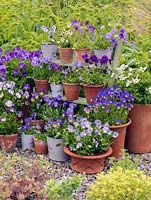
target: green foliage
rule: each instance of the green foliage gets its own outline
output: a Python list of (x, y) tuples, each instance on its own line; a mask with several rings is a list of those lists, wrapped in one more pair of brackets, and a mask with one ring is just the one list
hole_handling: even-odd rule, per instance
[(42, 133), (38, 133), (34, 135), (35, 138), (39, 140), (47, 141), (46, 136), (46, 135), (43, 131)]
[(50, 75), (49, 65), (44, 63), (43, 63), (39, 66), (34, 66), (33, 69), (33, 75), (34, 79), (41, 80), (48, 80)]
[(67, 178), (63, 180), (60, 182), (59, 182), (52, 180), (47, 181), (46, 186), (46, 190), (47, 198), (48, 198), (52, 200), (71, 200), (72, 198), (72, 194), (79, 186), (81, 178), (81, 176), (77, 175), (72, 176), (74, 177)]
[(120, 200), (125, 199), (129, 200), (133, 199), (138, 200), (150, 200), (151, 194), (151, 189), (150, 191), (151, 183), (151, 178), (146, 176), (144, 173), (135, 169), (124, 169), (120, 167), (116, 167), (118, 168), (111, 170), (108, 174), (104, 175), (103, 173), (100, 173), (97, 177), (96, 181), (92, 184), (87, 192), (87, 200), (97, 200), (95, 199), (102, 200)]
[(132, 159), (128, 152), (125, 150), (123, 150), (123, 158), (120, 160), (116, 162), (114, 157), (110, 157), (109, 160), (110, 163), (113, 170), (117, 170), (119, 167), (123, 169), (124, 170), (132, 170), (137, 169), (138, 165), (138, 159), (134, 158), (136, 159)]

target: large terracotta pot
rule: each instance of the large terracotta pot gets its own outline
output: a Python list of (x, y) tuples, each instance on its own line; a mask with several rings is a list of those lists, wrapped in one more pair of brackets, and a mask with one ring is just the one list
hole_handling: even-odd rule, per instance
[(48, 150), (47, 142), (42, 140), (36, 139), (34, 136), (34, 142), (35, 150), (36, 154), (47, 154)]
[(11, 135), (4, 135), (1, 139), (1, 144), (2, 150), (5, 150), (7, 152), (13, 152), (16, 146), (18, 135), (19, 134), (13, 134)]
[(65, 83), (63, 84), (65, 93), (67, 100), (71, 101), (76, 100), (79, 98), (80, 88), (80, 84), (76, 83), (78, 84), (73, 84)]
[(1, 148), (2, 138), (4, 135), (0, 135), (0, 146)]
[(128, 128), (125, 143), (125, 148), (128, 149), (129, 152), (138, 153), (146, 153), (151, 151), (151, 104), (145, 104), (147, 105), (141, 104), (134, 104), (134, 106), (132, 110), (130, 111), (129, 116), (132, 120), (132, 123)]
[(122, 152), (124, 148), (125, 139), (127, 127), (131, 124), (131, 120), (132, 119), (128, 118), (129, 121), (125, 124), (116, 126), (109, 126), (109, 128), (113, 131), (118, 132), (118, 136), (117, 138), (113, 138), (113, 142), (111, 146), (113, 150), (113, 152), (111, 156), (113, 157), (117, 160), (119, 160), (123, 158), (123, 152)]
[(43, 91), (45, 95), (46, 93), (47, 95), (49, 88), (48, 80), (40, 80), (34, 79), (35, 84), (37, 92)]
[(83, 85), (84, 92), (86, 99), (86, 100), (88, 104), (92, 104), (93, 102), (93, 100), (92, 99), (97, 97), (99, 90), (102, 90), (104, 87), (103, 83), (102, 85), (97, 86), (93, 85), (95, 86), (92, 85), (92, 86), (87, 85)]
[(84, 49), (79, 49), (75, 50), (76, 58), (76, 60), (80, 61), (81, 63), (85, 63), (85, 61), (82, 56), (85, 54), (88, 54), (90, 57), (90, 49), (86, 48)]
[(73, 59), (73, 49), (71, 48), (59, 48), (59, 55), (61, 62), (61, 63), (65, 64), (72, 63)]
[(74, 153), (69, 150), (69, 148), (65, 147), (64, 148), (65, 153), (69, 155), (71, 158), (71, 163), (70, 165), (72, 169), (76, 171), (81, 173), (92, 174), (97, 173), (103, 171), (104, 167), (104, 159), (112, 154), (112, 149), (110, 146), (107, 152), (103, 154), (94, 156), (81, 156)]

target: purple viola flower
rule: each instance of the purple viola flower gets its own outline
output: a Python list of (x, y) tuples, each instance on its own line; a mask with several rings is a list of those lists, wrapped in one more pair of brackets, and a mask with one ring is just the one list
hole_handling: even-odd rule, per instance
[(96, 121), (94, 122), (96, 126), (96, 127), (101, 128), (102, 126), (102, 122), (101, 121), (97, 119), (98, 120), (94, 120)]
[(79, 134), (76, 138), (77, 141), (80, 141), (81, 138)]
[(118, 124), (118, 126), (121, 122), (121, 120), (120, 119), (116, 119), (116, 124)]
[(23, 112), (21, 111), (17, 111), (16, 113), (18, 117), (22, 117), (23, 116)]
[(105, 39), (111, 39), (112, 35), (112, 34), (108, 32), (108, 33), (105, 34)]
[(87, 27), (89, 25), (89, 21), (86, 21), (85, 24)]
[(32, 112), (31, 116), (33, 120), (36, 120), (36, 113), (34, 112)]
[(107, 56), (105, 55), (104, 54), (100, 60), (100, 63), (103, 64), (107, 64), (107, 63), (109, 60)]
[(25, 77), (26, 77), (27, 73), (24, 71), (23, 73), (22, 71), (22, 76)]
[(40, 65), (41, 61), (40, 63), (40, 58), (36, 56), (34, 58), (33, 56), (30, 60), (32, 66), (36, 66)]
[(88, 26), (88, 28), (91, 34), (94, 33), (95, 27), (93, 26)]
[(77, 149), (81, 148), (83, 146), (81, 142), (78, 142), (76, 146)]
[(117, 38), (111, 38), (110, 43), (113, 44), (114, 49), (118, 44), (117, 40), (115, 39)]
[(26, 69), (26, 65), (22, 62), (18, 64), (19, 68), (22, 69)]
[(3, 63), (3, 65), (0, 65), (0, 72), (1, 74), (5, 74), (6, 72), (6, 67)]
[(116, 33), (116, 29), (114, 27), (112, 30), (112, 34), (115, 35)]
[(15, 76), (19, 74), (19, 70), (16, 68), (14, 68), (13, 72)]
[(3, 51), (1, 47), (0, 49), (0, 53), (1, 55)]
[(119, 36), (122, 40), (123, 38), (123, 41), (126, 41), (126, 35), (125, 30), (121, 28), (119, 32)]
[(30, 85), (26, 83), (25, 83), (23, 87), (24, 90), (28, 90), (30, 87)]

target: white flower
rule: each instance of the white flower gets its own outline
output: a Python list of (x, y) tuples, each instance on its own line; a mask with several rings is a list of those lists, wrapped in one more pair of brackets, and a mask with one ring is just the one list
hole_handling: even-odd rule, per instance
[(14, 94), (14, 90), (10, 89), (9, 88), (8, 92), (13, 95)]
[(10, 108), (11, 107), (13, 106), (13, 102), (11, 100), (7, 100), (5, 104), (6, 106)]
[(151, 87), (150, 88), (149, 86), (148, 91), (151, 95)]
[(0, 92), (2, 90), (3, 86), (3, 82), (0, 82)]
[(2, 122), (5, 122), (6, 120), (6, 118), (0, 118), (1, 123)]
[(4, 95), (2, 92), (0, 95), (0, 97), (1, 99)]
[(21, 94), (18, 92), (16, 92), (16, 97), (20, 99), (21, 98)]

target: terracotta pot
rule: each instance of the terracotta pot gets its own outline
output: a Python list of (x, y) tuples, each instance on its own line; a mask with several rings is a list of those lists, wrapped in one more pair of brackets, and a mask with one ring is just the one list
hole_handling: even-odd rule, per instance
[(76, 100), (79, 98), (80, 88), (80, 84), (71, 84), (65, 83), (63, 84), (65, 93), (67, 100), (71, 101)]
[(102, 90), (104, 87), (104, 85), (95, 86), (94, 84), (94, 86), (92, 85), (93, 86), (83, 85), (84, 92), (86, 99), (86, 100), (88, 104), (92, 104), (93, 102), (93, 100), (92, 99), (97, 97), (99, 90)]
[(123, 158), (123, 154), (122, 151), (124, 148), (125, 139), (126, 131), (127, 127), (131, 124), (131, 119), (129, 118), (127, 119), (129, 120), (128, 123), (122, 125), (114, 126), (109, 126), (109, 128), (113, 131), (118, 132), (118, 136), (117, 138), (113, 138), (113, 142), (111, 146), (113, 150), (113, 152), (111, 156), (115, 158), (117, 160), (119, 160)]
[(104, 159), (112, 154), (112, 149), (110, 146), (107, 152), (103, 154), (94, 156), (81, 156), (74, 153), (69, 150), (69, 148), (65, 147), (64, 148), (65, 153), (69, 155), (71, 158), (71, 163), (70, 165), (72, 169), (76, 171), (81, 173), (92, 174), (97, 173), (103, 171), (104, 167)]
[(49, 80), (38, 80), (34, 79), (35, 84), (37, 92), (43, 91), (45, 95), (46, 94), (48, 93), (49, 86), (48, 81)]
[(34, 142), (35, 150), (36, 154), (47, 154), (48, 150), (47, 142), (42, 140), (36, 139), (34, 136)]
[(71, 48), (59, 48), (59, 55), (61, 62), (61, 63), (65, 64), (72, 63), (73, 59), (73, 49)]
[(44, 124), (44, 120), (31, 120), (30, 123), (31, 126), (34, 126), (39, 125), (41, 128), (42, 131)]
[(85, 54), (88, 54), (90, 57), (90, 49), (86, 48), (85, 49), (81, 49), (75, 50), (76, 58), (76, 60), (80, 61), (81, 63), (85, 63), (85, 61), (82, 56)]
[(138, 153), (146, 153), (151, 151), (151, 104), (145, 104), (147, 105), (141, 104), (135, 104), (132, 110), (130, 111), (129, 116), (132, 120), (132, 123), (128, 128), (126, 136), (125, 144), (125, 148), (128, 149), (129, 152)]
[(19, 134), (13, 134), (11, 135), (4, 135), (1, 140), (1, 144), (2, 150), (5, 150), (7, 152), (13, 152), (16, 146), (18, 135)]

